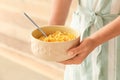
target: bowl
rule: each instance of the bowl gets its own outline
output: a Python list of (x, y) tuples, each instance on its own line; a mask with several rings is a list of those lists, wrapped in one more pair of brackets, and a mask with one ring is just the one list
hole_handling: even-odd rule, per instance
[(41, 26), (41, 29), (47, 34), (54, 33), (52, 32), (58, 31), (71, 33), (75, 35), (77, 37), (74, 39), (69, 41), (61, 42), (47, 42), (40, 40), (39, 39), (41, 35), (42, 37), (42, 33), (37, 30), (37, 29), (33, 31), (32, 30), (31, 41), (31, 48), (34, 56), (35, 56), (40, 59), (48, 61), (52, 61), (59, 62), (64, 61), (73, 57), (75, 57), (67, 54), (68, 49), (69, 49), (78, 45), (80, 41), (80, 33), (72, 28), (71, 27), (56, 25), (49, 25), (47, 26)]

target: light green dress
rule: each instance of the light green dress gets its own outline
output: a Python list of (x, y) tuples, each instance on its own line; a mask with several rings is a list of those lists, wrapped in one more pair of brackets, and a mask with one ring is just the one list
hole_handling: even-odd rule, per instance
[[(64, 80), (120, 80), (120, 38), (119, 36), (99, 46), (93, 51), (90, 54), (81, 64), (77, 65), (68, 65), (66, 66)], [(74, 12), (73, 17), (72, 24), (71, 24), (75, 29), (80, 31), (81, 35), (81, 40), (82, 40), (88, 36), (92, 34), (96, 31), (103, 27), (108, 23), (113, 20), (119, 15), (120, 15), (120, 0), (78, 0), (79, 5), (77, 10), (78, 11)]]

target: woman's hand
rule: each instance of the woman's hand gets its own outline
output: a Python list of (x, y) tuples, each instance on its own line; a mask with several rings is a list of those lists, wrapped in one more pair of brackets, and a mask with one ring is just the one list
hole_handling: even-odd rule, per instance
[(71, 49), (68, 51), (68, 55), (77, 55), (73, 58), (62, 62), (60, 63), (67, 64), (78, 64), (82, 63), (83, 60), (88, 56), (90, 52), (92, 52), (93, 49), (97, 46), (94, 40), (90, 38), (87, 38), (85, 39), (81, 42), (79, 46), (76, 47)]
[(99, 45), (115, 37), (120, 35), (120, 16), (118, 16), (115, 20), (106, 25), (102, 28), (100, 29), (90, 36), (82, 41), (79, 46), (76, 47), (69, 50), (68, 53), (68, 54), (75, 55), (77, 55), (73, 58), (62, 62), (64, 64), (77, 64), (82, 63), (83, 60), (88, 56), (90, 52), (93, 52), (91, 51), (95, 49), (93, 48), (95, 48)]

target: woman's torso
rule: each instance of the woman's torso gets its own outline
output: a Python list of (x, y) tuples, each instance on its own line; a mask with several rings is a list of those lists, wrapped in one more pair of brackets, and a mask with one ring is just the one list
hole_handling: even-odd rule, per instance
[[(120, 44), (120, 37), (117, 37), (105, 43), (95, 49), (85, 60), (82, 64), (76, 65), (68, 65), (66, 66), (65, 75), (65, 80), (120, 80), (119, 73), (120, 75), (120, 62), (119, 64), (120, 58), (120, 48), (119, 50)], [(103, 27), (111, 21), (115, 19), (118, 15), (120, 12), (120, 0), (79, 0), (79, 5), (77, 10), (73, 15), (73, 19), (71, 24), (75, 29), (80, 31), (81, 35), (81, 40), (92, 34), (96, 31)]]

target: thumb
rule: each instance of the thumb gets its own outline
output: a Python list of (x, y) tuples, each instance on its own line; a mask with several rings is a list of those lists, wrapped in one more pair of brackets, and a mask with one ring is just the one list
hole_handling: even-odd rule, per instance
[(77, 55), (78, 54), (80, 49), (79, 50), (79, 46), (68, 50), (68, 55), (71, 55), (69, 56), (73, 55)]

